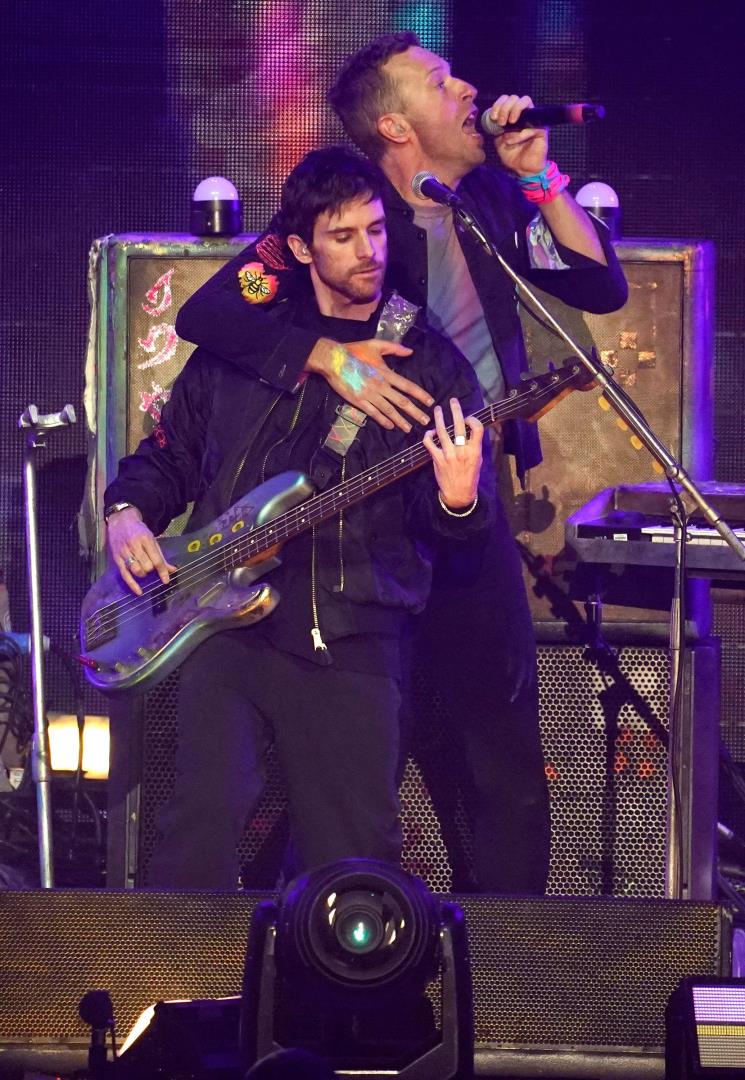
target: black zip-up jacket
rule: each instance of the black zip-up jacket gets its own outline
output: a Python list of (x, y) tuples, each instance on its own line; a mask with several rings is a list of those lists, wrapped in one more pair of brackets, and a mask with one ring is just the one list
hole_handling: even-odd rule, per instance
[[(299, 375), (318, 337), (311, 330), (290, 324), (283, 316), (281, 298), (291, 295), (299, 272), (282, 263), (277, 242), (267, 244), (267, 234), (229, 262), (181, 307), (175, 324), (178, 335), (253, 370), (261, 379), (280, 390), (296, 392)], [(481, 165), (466, 176), (457, 191), (476, 216), (509, 264), (528, 281), (575, 308), (601, 314), (619, 309), (627, 300), (627, 284), (604, 225), (592, 218), (608, 263), (607, 267), (556, 243), (557, 251), (569, 268), (561, 270), (531, 268), (525, 231), (537, 208), (523, 198), (518, 184), (500, 169)], [(509, 389), (516, 386), (528, 366), (513, 283), (480, 245), (467, 234), (459, 237)], [(427, 233), (414, 224), (414, 210), (387, 181), (384, 194), (389, 251), (386, 283), (414, 303), (426, 308), (427, 287)], [(519, 474), (541, 461), (537, 426), (518, 420), (505, 423), (504, 448), (515, 455)], [(244, 265), (257, 262), (280, 284), (277, 292), (264, 303), (249, 303), (241, 292), (237, 271)], [(413, 378), (407, 365), (401, 373)]]
[[(340, 480), (341, 458), (320, 448), (337, 416), (336, 407), (344, 403), (318, 374), (306, 377), (299, 413), (296, 417), (298, 399), (257, 378), (247, 365), (197, 348), (178, 377), (157, 429), (120, 463), (118, 475), (105, 492), (106, 505), (126, 500), (139, 508), (148, 527), (157, 535), (193, 501), (194, 508), (186, 531), (206, 525), (264, 479), (290, 468), (307, 472), (321, 490)], [(345, 511), (341, 533), (337, 516), (316, 529), (316, 566), (318, 621), (324, 639), (330, 642), (356, 634), (398, 635), (404, 614), (421, 612), (429, 595), (434, 549), (474, 545), (476, 553), (489, 536), (494, 516), (494, 483), (486, 455), (476, 512), (462, 519), (449, 516), (440, 506), (433, 469), (429, 463), (416, 473), (386, 487)], [(419, 320), (403, 339), (415, 352), (399, 361), (445, 410), (450, 397), (459, 397), (467, 416), (483, 404), (473, 370), (458, 350)], [(311, 623), (310, 573), (311, 545), (306, 535), (285, 545), (284, 564), (270, 578), (282, 595), (288, 591), (288, 609), (304, 620), (302, 635), (297, 637), (287, 624), (277, 642), (314, 660), (309, 631)], [(408, 434), (367, 422), (345, 456), (345, 479), (356, 475), (421, 439), (421, 429)], [(339, 332), (359, 341), (374, 336), (377, 314), (364, 323), (318, 317), (304, 294), (282, 303), (283, 319), (323, 337)]]

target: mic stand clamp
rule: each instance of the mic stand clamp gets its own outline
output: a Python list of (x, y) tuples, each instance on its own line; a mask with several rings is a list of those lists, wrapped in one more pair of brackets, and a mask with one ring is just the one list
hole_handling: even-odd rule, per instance
[(68, 404), (59, 413), (42, 415), (36, 405), (30, 405), (19, 418), (19, 428), (25, 432), (24, 462), (24, 484), (27, 551), (27, 567), (31, 628), (31, 664), (33, 697), (34, 731), (31, 752), (31, 769), (37, 795), (37, 827), (39, 847), (40, 883), (42, 888), (53, 888), (53, 861), (51, 783), (45, 704), (44, 675), (44, 641), (42, 625), (37, 506), (36, 451), (45, 447), (47, 433), (57, 428), (70, 426), (76, 422), (74, 407)]
[[(600, 386), (607, 401), (662, 467), (671, 485), (677, 484), (689, 495), (704, 517), (739, 557), (745, 563), (745, 546), (707, 500), (684, 468), (645, 421), (631, 398), (614, 380), (594, 352), (588, 353), (576, 342), (502, 256), (482, 225), (460, 203), (452, 208), (463, 225), (498, 263), (517, 288), (519, 294), (525, 295), (549, 325), (591, 373)], [(688, 887), (682, 865), (682, 853), (679, 849), (679, 809), (676, 805), (679, 789), (680, 763), (679, 740), (674, 718), (674, 708), (680, 677), (681, 653), (685, 646), (684, 618), (682, 619), (684, 526), (673, 514), (675, 530), (675, 593), (671, 615), (671, 706), (669, 740), (670, 744), (669, 762), (671, 794), (667, 825), (667, 851), (666, 894), (668, 898), (687, 898)]]

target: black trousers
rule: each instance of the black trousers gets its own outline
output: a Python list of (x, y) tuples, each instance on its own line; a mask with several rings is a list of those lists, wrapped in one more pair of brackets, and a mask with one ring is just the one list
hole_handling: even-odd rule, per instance
[(456, 547), (438, 553), (431, 597), (412, 639), (413, 664), (428, 674), (443, 699), (454, 725), (448, 735), (462, 765), (472, 812), (475, 884), (478, 891), (511, 894), (544, 894), (550, 861), (550, 819), (548, 793), (538, 716), (538, 692), (535, 639), (519, 556), (502, 504), (498, 504), (494, 540), (485, 548)]
[(396, 679), (318, 666), (264, 644), (247, 629), (218, 633), (198, 647), (181, 667), (175, 792), (158, 814), (157, 826), (161, 836), (148, 868), (147, 885), (164, 888), (237, 888), (239, 873), (236, 846), (263, 790), (265, 753), (273, 739), (287, 788), (294, 853), (298, 872), (346, 857), (366, 857), (398, 862), (401, 845), (399, 806), (395, 778), (399, 747), (400, 690)]

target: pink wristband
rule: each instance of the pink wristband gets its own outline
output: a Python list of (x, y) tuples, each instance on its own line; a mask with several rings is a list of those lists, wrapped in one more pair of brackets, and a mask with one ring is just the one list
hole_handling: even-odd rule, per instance
[(531, 202), (538, 204), (545, 204), (552, 201), (567, 188), (570, 180), (568, 175), (560, 173), (555, 162), (549, 161), (540, 173), (517, 178), (525, 197)]

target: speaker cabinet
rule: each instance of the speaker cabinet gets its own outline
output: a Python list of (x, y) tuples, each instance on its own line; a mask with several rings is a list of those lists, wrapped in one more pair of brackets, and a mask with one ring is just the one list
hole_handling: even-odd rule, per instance
[[(552, 851), (548, 895), (664, 897), (670, 845), (674, 844), (684, 870), (685, 896), (706, 899), (712, 897), (715, 841), (718, 728), (718, 652), (714, 645), (699, 643), (688, 651), (679, 729), (684, 781), (679, 789), (681, 830), (667, 837), (671, 792), (668, 782), (668, 651), (655, 646), (626, 648), (596, 657), (576, 645), (539, 647), (540, 719), (551, 803)], [(453, 741), (457, 723), (422, 675), (416, 684), (414, 744), (401, 787), (404, 846), (402, 865), (440, 893), (468, 887), (473, 851), (468, 818), (467, 780), (459, 773), (457, 747)], [(177, 676), (173, 675), (133, 706), (113, 710), (112, 721), (116, 751), (110, 785), (108, 881), (115, 886), (147, 884), (147, 864), (156, 840), (155, 814), (173, 789)], [(265, 796), (239, 846), (247, 888), (273, 888), (280, 873), (286, 838), (285, 794), (274, 758), (270, 756)], [(435, 807), (448, 807), (447, 847)]]
[[(629, 284), (629, 300), (620, 311), (600, 316), (574, 311), (543, 293), (538, 297), (587, 351), (594, 348), (621, 388), (628, 392), (660, 440), (680, 459), (694, 480), (713, 476), (713, 331), (714, 251), (712, 243), (662, 240), (626, 240), (615, 245)], [(586, 591), (572, 550), (565, 545), (564, 526), (566, 519), (603, 488), (660, 479), (661, 469), (597, 389), (570, 395), (539, 421), (544, 461), (529, 472), (524, 491), (513, 477), (512, 523), (522, 551), (526, 584), (539, 639), (550, 641), (575, 640), (582, 632), (583, 608), (574, 601)], [(672, 592), (672, 572), (658, 571), (641, 581), (627, 576), (605, 606), (604, 619), (609, 635), (626, 641), (665, 640)], [(533, 370), (539, 371), (570, 354), (567, 346), (530, 312), (527, 304), (520, 307), (524, 334)], [(705, 635), (710, 620), (707, 588), (695, 588), (690, 595), (689, 612), (694, 629)]]
[[(662, 1077), (665, 1003), (681, 978), (693, 972), (703, 976), (730, 974), (730, 922), (726, 911), (714, 904), (656, 900), (593, 899), (534, 899), (454, 896), (465, 910), (473, 975), (477, 1072), (489, 1075), (591, 1077)], [(182, 892), (52, 890), (0, 893), (0, 948), (3, 958), (3, 992), (0, 998), (0, 1063), (7, 1063), (12, 1048), (76, 1047), (83, 1052), (91, 1033), (78, 1017), (77, 1003), (91, 987), (105, 988), (111, 993), (120, 1040), (143, 1009), (161, 999), (215, 998), (239, 994), (249, 922), (261, 894)]]

